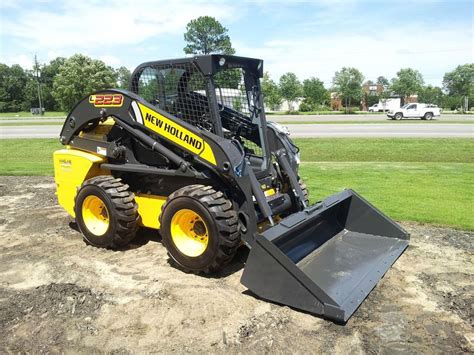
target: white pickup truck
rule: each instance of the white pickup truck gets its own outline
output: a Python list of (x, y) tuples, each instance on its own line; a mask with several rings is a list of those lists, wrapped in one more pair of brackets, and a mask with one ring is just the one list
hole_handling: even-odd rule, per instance
[(392, 109), (388, 111), (387, 116), (391, 118), (391, 119), (400, 120), (403, 118), (420, 118), (426, 120), (430, 120), (434, 117), (440, 116), (440, 109), (436, 105), (420, 103), (410, 103), (412, 104), (407, 104), (398, 109)]

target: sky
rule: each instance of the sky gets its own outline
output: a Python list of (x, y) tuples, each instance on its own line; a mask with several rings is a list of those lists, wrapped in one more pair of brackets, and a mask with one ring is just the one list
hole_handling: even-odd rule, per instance
[(386, 1), (326, 0), (306, 2), (300, 1), (237, 1), (85, 0), (0, 0), (1, 7), (0, 28), (0, 63), (17, 64), (31, 69), (35, 53), (41, 63), (45, 63), (59, 56), (67, 57), (79, 52), (101, 60), (114, 67), (125, 66), (131, 70), (141, 63), (152, 60), (183, 57), (185, 26), (191, 19), (206, 15), (215, 17), (226, 27), (237, 55), (264, 59), (264, 68), (275, 81), (285, 72), (294, 72), (302, 80), (311, 77), (318, 77), (329, 87), (335, 72), (344, 67), (355, 67), (362, 72), (366, 80), (375, 80), (380, 74), (391, 80), (400, 68), (415, 68), (421, 72), (427, 84), (442, 86), (443, 75), (458, 65), (474, 62), (474, 1), (455, 0), (447, 1), (414, 0), (410, 1)]

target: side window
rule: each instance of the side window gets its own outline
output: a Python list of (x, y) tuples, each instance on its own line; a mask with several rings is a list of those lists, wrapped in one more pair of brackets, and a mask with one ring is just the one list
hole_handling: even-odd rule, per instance
[(180, 86), (180, 80), (185, 71), (183, 69), (175, 68), (166, 68), (158, 71), (159, 78), (160, 82), (160, 89), (158, 106), (162, 109), (166, 111), (174, 114), (175, 105), (178, 100), (179, 93), (183, 90)]
[(159, 85), (158, 78), (159, 78), (158, 74), (158, 70), (151, 67), (149, 67), (144, 69), (144, 70), (140, 76), (138, 86), (138, 94), (142, 97), (147, 101), (155, 105), (157, 104), (158, 100)]
[(159, 107), (164, 110), (170, 110), (178, 95), (178, 84), (180, 79), (184, 72), (184, 69), (179, 69), (169, 68), (161, 69), (153, 67), (146, 67), (140, 76), (138, 84), (138, 94), (152, 104)]
[(409, 106), (408, 107), (407, 109), (416, 109), (416, 105), (413, 104)]
[(218, 99), (219, 103), (231, 109), (248, 116), (250, 112), (249, 107), (251, 105), (250, 98), (246, 90), (244, 78), (246, 76), (242, 68), (234, 68), (218, 72), (215, 76), (214, 79), (217, 90)]

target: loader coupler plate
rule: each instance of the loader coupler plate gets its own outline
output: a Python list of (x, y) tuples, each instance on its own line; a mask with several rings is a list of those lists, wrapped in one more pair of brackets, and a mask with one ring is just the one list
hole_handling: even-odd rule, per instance
[(258, 236), (250, 252), (241, 281), (250, 291), (262, 298), (326, 317), (341, 322), (347, 321), (391, 266), (407, 247), (409, 236), (401, 227), (380, 212), (352, 190), (346, 190), (328, 198), (321, 203), (288, 217)]

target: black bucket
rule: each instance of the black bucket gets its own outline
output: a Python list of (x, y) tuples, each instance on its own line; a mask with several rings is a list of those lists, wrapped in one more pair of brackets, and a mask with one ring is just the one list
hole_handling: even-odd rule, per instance
[(259, 297), (329, 318), (341, 322), (347, 321), (391, 266), (408, 246), (409, 234), (352, 190), (346, 190), (328, 198), (321, 203), (288, 217), (273, 227), (258, 235), (249, 255), (241, 280), (242, 284)]

